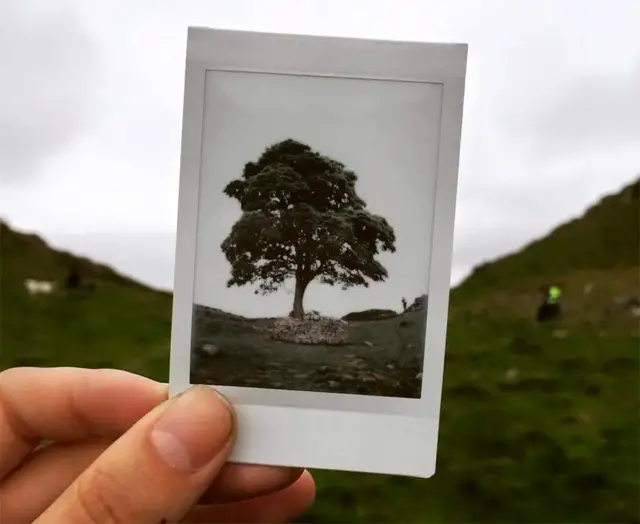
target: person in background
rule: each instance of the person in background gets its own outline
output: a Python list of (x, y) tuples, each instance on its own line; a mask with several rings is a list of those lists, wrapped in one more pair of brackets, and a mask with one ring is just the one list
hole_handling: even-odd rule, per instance
[(539, 306), (537, 312), (537, 322), (545, 322), (559, 318), (561, 313), (560, 304), (560, 299), (562, 295), (561, 288), (555, 284), (550, 286), (546, 286), (540, 289), (543, 293), (543, 301)]

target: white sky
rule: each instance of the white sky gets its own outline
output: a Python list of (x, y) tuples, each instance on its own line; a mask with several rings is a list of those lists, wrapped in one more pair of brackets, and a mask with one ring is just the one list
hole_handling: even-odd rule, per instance
[(242, 214), (238, 201), (223, 194), (223, 189), (230, 180), (241, 177), (245, 162), (257, 160), (266, 147), (289, 138), (301, 141), (319, 152), (342, 162), (357, 174), (356, 192), (365, 201), (370, 212), (386, 217), (396, 234), (396, 253), (383, 253), (378, 258), (390, 273), (387, 281), (342, 291), (339, 286), (333, 287), (314, 282), (308, 287), (304, 301), (305, 308), (319, 310), (322, 314), (343, 315), (351, 311), (373, 308), (400, 309), (403, 295), (410, 301), (427, 290), (440, 121), (441, 85), (224, 72), (209, 72), (206, 83), (202, 157), (195, 292), (194, 302), (249, 316), (285, 316), (292, 308), (294, 286), (292, 280), (281, 292), (265, 297), (255, 297), (252, 286), (226, 288), (225, 284), (230, 275), (230, 265), (219, 247)]
[(605, 192), (614, 191), (640, 173), (640, 35), (637, 30), (640, 8), (638, 0), (480, 0), (372, 0), (244, 1), (186, 0), (171, 3), (148, 0), (87, 1), (83, 0), (5, 0), (0, 18), (0, 183), (0, 214), (18, 229), (34, 230), (56, 245), (110, 264), (153, 286), (172, 287), (186, 29), (190, 25), (251, 30), (375, 38), (469, 43), (469, 54), (456, 226), (453, 279), (457, 283), (475, 264), (517, 248), (583, 210)]

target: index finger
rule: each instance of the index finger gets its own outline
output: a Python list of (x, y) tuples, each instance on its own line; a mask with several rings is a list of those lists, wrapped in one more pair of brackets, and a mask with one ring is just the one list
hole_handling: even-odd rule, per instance
[(154, 407), (168, 398), (167, 387), (152, 380), (119, 370), (98, 370), (74, 368), (11, 368), (0, 373), (0, 480), (13, 470), (42, 440), (65, 441), (95, 437), (116, 437), (122, 434)]

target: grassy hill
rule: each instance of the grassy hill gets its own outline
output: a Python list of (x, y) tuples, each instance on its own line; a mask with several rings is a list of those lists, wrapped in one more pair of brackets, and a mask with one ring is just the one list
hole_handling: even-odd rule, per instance
[(614, 270), (637, 266), (639, 257), (640, 220), (638, 208), (638, 194), (640, 190), (640, 181), (635, 181), (616, 193), (604, 197), (581, 216), (559, 226), (546, 236), (534, 241), (516, 253), (479, 265), (457, 289), (455, 294), (466, 296), (492, 289), (512, 289), (514, 285), (518, 286), (549, 282), (554, 279), (562, 279), (580, 270)]
[[(567, 223), (517, 253), (481, 266), (452, 293), (437, 473), (433, 479), (420, 480), (386, 476), (316, 471), (319, 490), (316, 506), (300, 520), (306, 522), (640, 522), (639, 352), (638, 319), (619, 304), (623, 296), (640, 296), (638, 274), (639, 182), (603, 199), (580, 218)], [(28, 297), (21, 284), (25, 277), (52, 279), (62, 278), (72, 255), (53, 251), (36, 237), (15, 232), (4, 225), (1, 230), (0, 307), (2, 325), (0, 368), (18, 365), (115, 366), (167, 381), (171, 296), (140, 286), (104, 267), (84, 261), (85, 269), (100, 280), (100, 286), (92, 296)], [(563, 282), (565, 317), (554, 326), (536, 326), (532, 320), (539, 297), (538, 286), (553, 280)], [(585, 295), (586, 284), (593, 290)]]
[[(0, 369), (12, 366), (49, 366), (116, 367), (147, 375), (168, 382), (168, 339), (170, 331), (172, 298), (170, 294), (152, 290), (106, 267), (64, 252), (55, 251), (37, 236), (15, 232), (6, 224), (0, 223), (0, 311), (1, 333)], [(24, 278), (62, 282), (72, 264), (76, 265), (84, 275), (95, 278), (98, 284), (94, 291), (69, 294), (60, 293), (50, 296), (29, 296), (24, 289)]]

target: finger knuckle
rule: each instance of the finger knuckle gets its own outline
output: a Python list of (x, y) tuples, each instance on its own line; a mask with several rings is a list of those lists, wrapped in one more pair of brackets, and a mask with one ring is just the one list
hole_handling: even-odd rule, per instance
[(117, 476), (100, 467), (93, 467), (78, 479), (76, 486), (76, 498), (80, 510), (86, 517), (87, 524), (130, 524), (135, 515), (135, 506), (129, 490), (120, 482)]

